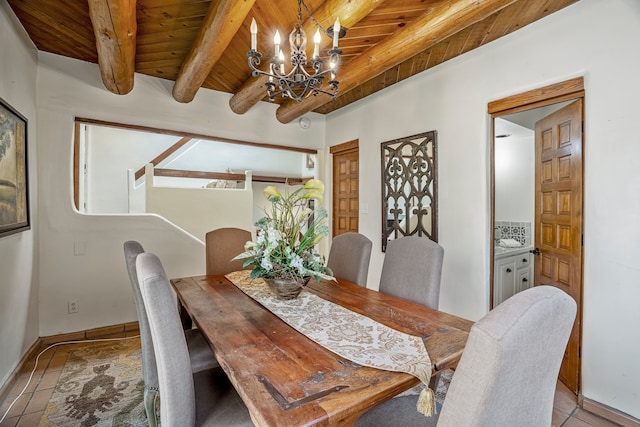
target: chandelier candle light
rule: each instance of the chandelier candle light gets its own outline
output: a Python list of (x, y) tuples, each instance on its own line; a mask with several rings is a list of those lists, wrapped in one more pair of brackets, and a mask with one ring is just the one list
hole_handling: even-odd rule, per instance
[[(271, 59), (268, 73), (259, 69), (262, 54), (257, 51), (257, 25), (254, 18), (251, 23), (251, 50), (247, 53), (249, 66), (253, 76), (264, 75), (269, 76), (269, 81), (265, 84), (269, 101), (274, 101), (276, 97), (290, 98), (299, 102), (311, 95), (326, 94), (335, 99), (338, 91), (338, 81), (336, 77), (342, 52), (338, 47), (338, 41), (346, 32), (337, 18), (332, 28), (331, 26), (325, 31), (313, 17), (303, 0), (298, 0), (298, 22), (289, 36), (291, 55), (290, 61), (293, 68), (287, 73), (285, 69), (285, 57), (280, 47), (281, 41), (280, 34), (277, 30), (274, 37), (274, 55)], [(307, 41), (306, 34), (302, 27), (302, 6), (317, 28), (313, 39), (314, 43), (313, 54), (309, 62), (306, 55)], [(320, 58), (319, 51), (321, 36), (320, 30), (333, 38), (333, 48), (328, 51), (329, 57), (329, 67), (325, 70), (324, 61)], [(322, 86), (326, 75), (330, 77), (327, 87)], [(308, 72), (305, 68), (308, 61), (311, 65), (312, 71)]]

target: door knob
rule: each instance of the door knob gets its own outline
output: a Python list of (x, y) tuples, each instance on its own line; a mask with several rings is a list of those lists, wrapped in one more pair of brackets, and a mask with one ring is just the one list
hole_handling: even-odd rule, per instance
[(512, 272), (513, 271), (509, 268), (507, 268), (506, 271), (508, 273)]
[(531, 253), (537, 256), (540, 255), (541, 252), (540, 252), (539, 248), (536, 247), (535, 249), (528, 251)]

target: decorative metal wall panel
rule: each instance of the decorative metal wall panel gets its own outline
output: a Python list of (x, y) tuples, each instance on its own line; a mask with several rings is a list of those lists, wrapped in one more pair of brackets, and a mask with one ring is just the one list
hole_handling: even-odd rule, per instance
[(381, 148), (382, 170), (382, 251), (386, 250), (387, 241), (412, 235), (424, 236), (437, 242), (437, 179), (436, 156), (436, 130), (419, 134), (382, 143)]

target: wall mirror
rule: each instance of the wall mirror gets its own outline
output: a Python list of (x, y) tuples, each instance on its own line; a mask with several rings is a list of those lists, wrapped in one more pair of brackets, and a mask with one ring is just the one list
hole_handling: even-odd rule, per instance
[(381, 143), (382, 181), (382, 251), (386, 250), (387, 242), (404, 236), (416, 235), (423, 236), (437, 242), (437, 178), (436, 155), (436, 130)]

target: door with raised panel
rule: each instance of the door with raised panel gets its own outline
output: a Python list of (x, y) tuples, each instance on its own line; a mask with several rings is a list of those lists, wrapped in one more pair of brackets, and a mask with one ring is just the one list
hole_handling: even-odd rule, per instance
[(578, 306), (578, 312), (560, 370), (559, 379), (573, 391), (577, 393), (579, 389), (580, 373), (581, 312), (583, 255), (582, 246), (583, 223), (582, 216), (583, 200), (582, 119), (582, 99), (579, 99), (538, 121), (535, 127), (536, 164), (535, 173), (535, 245), (539, 250), (534, 263), (535, 275), (534, 285), (550, 285), (561, 289), (574, 298)]
[(347, 232), (358, 232), (359, 224), (359, 155), (358, 140), (354, 140), (337, 146), (331, 147), (330, 152), (333, 156), (333, 194), (332, 236), (334, 237)]

